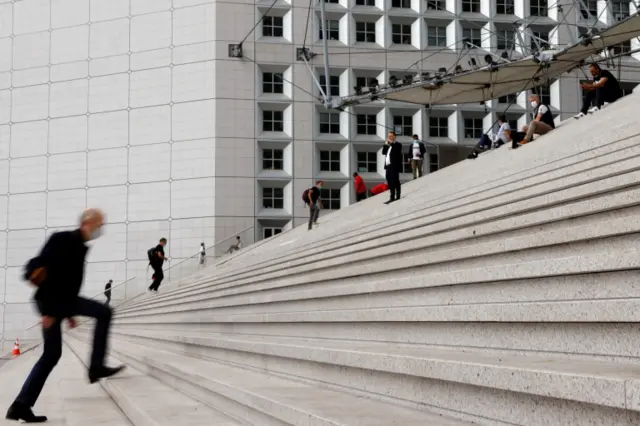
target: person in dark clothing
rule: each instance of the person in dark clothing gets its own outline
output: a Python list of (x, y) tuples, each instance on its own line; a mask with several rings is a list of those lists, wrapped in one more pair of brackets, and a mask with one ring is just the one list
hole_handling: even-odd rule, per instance
[(403, 156), (401, 143), (396, 140), (396, 132), (391, 131), (383, 148), (382, 153), (385, 157), (385, 173), (390, 192), (390, 199), (384, 204), (388, 204), (400, 199), (401, 195), (400, 173), (403, 165)]
[(362, 201), (363, 200), (367, 198), (367, 190), (366, 185), (362, 177), (356, 172), (353, 173), (354, 182), (356, 197), (356, 202)]
[(154, 271), (152, 284), (147, 290), (157, 292), (162, 281), (164, 277), (162, 267), (165, 260), (165, 256), (164, 249), (167, 243), (167, 238), (160, 238), (159, 243), (153, 250), (152, 256), (150, 260), (150, 265)]
[(413, 135), (413, 141), (409, 148), (407, 153), (408, 161), (411, 165), (414, 180), (418, 178), (423, 176), (423, 168), (424, 156), (426, 153), (426, 148), (423, 142), (419, 140), (419, 135)]
[(28, 423), (39, 423), (47, 421), (47, 416), (36, 416), (32, 411), (48, 377), (60, 358), (62, 351), (62, 320), (67, 319), (70, 328), (76, 327), (75, 315), (95, 318), (97, 322), (94, 334), (92, 355), (88, 374), (90, 383), (94, 383), (102, 378), (110, 377), (120, 371), (125, 367), (110, 368), (104, 364), (112, 312), (111, 309), (98, 302), (79, 297), (79, 293), (83, 282), (85, 258), (88, 250), (86, 242), (100, 237), (103, 223), (103, 215), (98, 209), (89, 209), (82, 214), (78, 230), (53, 233), (38, 256), (30, 260), (25, 269), (24, 278), (37, 287), (34, 299), (41, 315), (44, 344), (43, 353), (27, 378), (18, 396), (5, 415), (8, 420), (24, 421)]
[(105, 289), (104, 294), (106, 298), (106, 300), (105, 305), (109, 306), (111, 300), (111, 296), (112, 280), (109, 280), (105, 286)]
[(314, 224), (317, 225), (318, 223), (318, 219), (321, 206), (321, 201), (320, 196), (322, 187), (324, 183), (323, 181), (317, 181), (315, 186), (309, 189), (308, 194), (308, 201), (310, 212), (310, 217), (308, 226), (308, 230), (311, 230)]
[(551, 111), (548, 105), (542, 104), (539, 95), (532, 95), (530, 98), (531, 105), (533, 108), (533, 119), (528, 126), (523, 126), (523, 132), (525, 132), (525, 136), (520, 143), (523, 145), (532, 141), (535, 134), (544, 135), (555, 129), (554, 119)]
[(574, 118), (578, 119), (585, 116), (588, 113), (593, 113), (599, 111), (605, 102), (612, 103), (619, 99), (623, 94), (619, 83), (612, 73), (607, 70), (602, 70), (598, 63), (592, 63), (588, 69), (593, 77), (593, 83), (584, 83), (580, 85), (586, 92), (583, 101), (582, 109)]

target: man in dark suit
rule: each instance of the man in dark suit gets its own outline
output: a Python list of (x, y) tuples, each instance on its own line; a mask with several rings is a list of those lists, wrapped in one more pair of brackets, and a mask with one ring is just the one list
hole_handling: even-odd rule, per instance
[(43, 344), (43, 353), (26, 380), (18, 396), (7, 412), (6, 419), (11, 420), (23, 420), (27, 423), (39, 423), (47, 421), (47, 416), (36, 416), (32, 411), (49, 375), (61, 357), (62, 349), (62, 320), (67, 319), (70, 329), (76, 326), (75, 316), (84, 316), (96, 319), (91, 362), (89, 369), (89, 381), (93, 383), (103, 378), (109, 377), (121, 371), (125, 367), (110, 368), (104, 364), (112, 312), (110, 308), (101, 303), (78, 296), (83, 282), (85, 258), (88, 250), (86, 243), (100, 236), (103, 223), (103, 215), (98, 209), (89, 209), (82, 214), (79, 228), (73, 231), (56, 232), (51, 236), (38, 256), (30, 260), (25, 269), (24, 278), (37, 287), (34, 299), (42, 318)]
[(106, 298), (106, 300), (105, 305), (109, 306), (110, 304), (111, 298), (112, 280), (109, 280), (105, 286), (105, 289), (104, 294)]
[(381, 153), (385, 156), (385, 173), (390, 192), (390, 199), (384, 204), (388, 204), (400, 199), (401, 195), (400, 172), (402, 171), (403, 161), (402, 144), (396, 140), (396, 132), (390, 131), (386, 142)]

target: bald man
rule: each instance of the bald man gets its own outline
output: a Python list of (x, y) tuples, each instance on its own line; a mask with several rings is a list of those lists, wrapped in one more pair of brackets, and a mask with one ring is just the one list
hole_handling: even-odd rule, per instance
[(47, 417), (34, 415), (32, 411), (48, 377), (60, 358), (62, 351), (62, 322), (66, 319), (70, 328), (74, 328), (76, 324), (75, 315), (95, 318), (97, 322), (95, 329), (91, 362), (88, 375), (91, 383), (118, 373), (124, 367), (111, 368), (104, 365), (104, 361), (112, 313), (111, 309), (98, 302), (80, 297), (79, 294), (83, 280), (85, 258), (88, 251), (87, 242), (98, 238), (101, 234), (104, 218), (102, 212), (96, 209), (88, 209), (81, 215), (79, 228), (73, 231), (56, 232), (51, 236), (38, 256), (30, 260), (25, 269), (24, 278), (32, 283), (37, 288), (34, 299), (42, 318), (42, 325), (44, 345), (43, 353), (33, 368), (16, 399), (7, 412), (6, 418), (10, 420), (22, 420), (28, 423), (39, 423), (47, 421)]

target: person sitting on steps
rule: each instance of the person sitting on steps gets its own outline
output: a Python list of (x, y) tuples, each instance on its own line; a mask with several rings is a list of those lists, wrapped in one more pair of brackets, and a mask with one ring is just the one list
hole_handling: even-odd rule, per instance
[(586, 92), (583, 101), (582, 109), (574, 118), (578, 119), (585, 116), (588, 113), (593, 113), (599, 111), (605, 102), (612, 103), (619, 99), (623, 95), (622, 90), (618, 81), (608, 70), (604, 70), (596, 63), (592, 63), (588, 69), (593, 77), (593, 83), (582, 83), (581, 86)]
[(535, 134), (540, 135), (544, 135), (555, 129), (555, 125), (552, 113), (548, 105), (542, 104), (539, 95), (532, 95), (530, 98), (531, 105), (533, 108), (533, 114), (534, 118), (528, 126), (523, 126), (523, 131), (525, 135), (520, 144), (526, 144), (532, 141)]

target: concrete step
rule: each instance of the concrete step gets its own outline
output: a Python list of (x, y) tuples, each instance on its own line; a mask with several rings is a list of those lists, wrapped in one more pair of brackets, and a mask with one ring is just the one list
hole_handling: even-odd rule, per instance
[[(88, 384), (86, 369), (68, 348), (64, 346), (62, 357), (49, 377), (43, 391), (34, 407), (34, 413), (48, 416), (49, 421), (45, 424), (59, 426), (85, 426), (90, 425), (133, 426), (101, 386)], [(40, 357), (42, 349), (38, 348), (7, 362), (0, 370), (0, 426), (17, 426), (16, 422), (5, 420), (4, 414), (19, 392), (30, 371)]]
[(317, 363), (363, 369), (377, 373), (387, 373), (412, 376), (548, 397), (640, 411), (640, 370), (640, 365), (628, 365), (570, 359), (530, 354), (524, 355), (484, 351), (480, 349), (464, 351), (453, 349), (375, 342), (324, 339), (245, 336), (231, 334), (213, 336), (200, 332), (169, 333), (160, 331), (149, 333), (119, 332), (120, 339), (138, 343), (148, 342), (156, 347), (193, 355), (215, 358), (219, 350), (258, 354), (278, 358), (289, 358)]
[[(134, 368), (130, 367), (115, 378), (102, 380), (101, 385), (134, 426), (173, 426), (179, 424), (191, 426), (206, 426), (214, 424), (218, 426), (241, 426), (242, 424), (185, 395), (152, 377), (145, 375)], [(68, 338), (67, 344), (80, 360), (86, 359), (90, 351), (90, 347), (83, 341), (73, 338)], [(113, 365), (122, 364), (119, 360), (112, 357), (111, 361)]]
[[(145, 367), (143, 371), (163, 381), (170, 381), (174, 387), (190, 393), (198, 388), (198, 398), (205, 400), (210, 395), (217, 399), (222, 397), (246, 407), (244, 421), (250, 424), (272, 424), (334, 426), (343, 425), (369, 425), (373, 424), (419, 426), (427, 424), (447, 426), (471, 424), (464, 421), (424, 411), (415, 410), (365, 398), (356, 397), (350, 394), (247, 369), (240, 368), (210, 360), (196, 358), (147, 347), (131, 342), (114, 339), (113, 349), (118, 355)], [(73, 334), (83, 337), (81, 332)]]
[[(408, 269), (418, 267), (429, 268), (422, 273), (437, 273), (450, 268), (450, 263), (455, 261), (455, 267), (460, 270), (474, 268), (481, 265), (486, 267), (571, 256), (577, 253), (584, 255), (617, 249), (636, 248), (640, 233), (640, 208), (635, 207), (626, 215), (619, 212), (619, 216), (608, 213), (587, 216), (584, 221), (573, 220), (564, 224), (565, 228), (534, 224), (510, 239), (512, 232), (501, 231), (498, 225), (494, 235), (481, 231), (485, 237), (474, 237), (469, 229), (446, 232), (436, 237), (442, 244), (435, 241), (430, 245), (418, 242), (407, 249), (406, 244), (373, 249), (369, 251), (347, 256), (333, 263), (329, 260), (320, 260), (306, 267), (306, 274), (295, 277), (296, 281), (287, 280), (287, 284), (292, 285), (322, 281), (326, 284), (331, 274), (342, 273), (343, 280), (349, 277), (348, 269), (352, 268), (352, 273), (358, 273), (358, 268), (366, 268), (373, 281), (380, 279), (374, 275), (400, 271), (397, 276), (402, 277)], [(179, 304), (184, 308), (218, 308), (229, 306), (276, 302), (296, 298), (305, 298), (301, 292), (289, 289), (288, 293), (296, 294), (284, 300), (281, 295), (270, 294), (267, 290), (280, 287), (281, 280), (270, 280), (263, 283), (249, 301), (247, 296), (258, 284), (231, 287), (220, 285), (195, 289), (181, 294), (150, 298), (146, 301), (119, 311), (123, 318), (131, 312), (156, 313), (159, 308)], [(295, 268), (290, 272), (299, 274), (305, 271)], [(283, 271), (278, 276), (286, 277)], [(324, 296), (333, 296), (330, 292)]]
[[(617, 209), (630, 208), (640, 204), (640, 190), (630, 189), (541, 211), (528, 212), (518, 215), (484, 222), (480, 224), (472, 223), (465, 224), (464, 219), (460, 220), (457, 227), (447, 228), (446, 224), (436, 225), (424, 231), (417, 230), (412, 232), (423, 235), (421, 240), (415, 240), (416, 248), (407, 243), (406, 236), (381, 244), (372, 244), (358, 252), (354, 246), (352, 254), (343, 253), (340, 257), (323, 261), (321, 255), (311, 265), (295, 267), (273, 272), (266, 270), (261, 274), (244, 279), (230, 277), (222, 280), (212, 278), (174, 292), (170, 292), (153, 299), (153, 304), (166, 298), (176, 300), (180, 297), (191, 297), (211, 291), (210, 282), (215, 279), (216, 288), (221, 291), (226, 288), (243, 286), (247, 292), (252, 288), (264, 289), (265, 283), (269, 278), (273, 286), (291, 285), (315, 282), (315, 277), (324, 282), (334, 276), (342, 278), (362, 275), (363, 271), (352, 266), (363, 260), (370, 260), (371, 264), (366, 266), (366, 272), (370, 274), (400, 270), (418, 266), (427, 262), (429, 250), (437, 250), (439, 245), (459, 243), (450, 247), (453, 251), (467, 240), (474, 242), (476, 238), (485, 238), (489, 241), (507, 237), (511, 233), (530, 235), (548, 228), (553, 229), (550, 223), (573, 220), (577, 217), (589, 217), (584, 221), (584, 225), (598, 222), (597, 214)], [(134, 309), (149, 304), (148, 300), (130, 306)], [(556, 227), (572, 228), (571, 222), (563, 222)], [(313, 271), (326, 265), (330, 267), (332, 271)], [(493, 235), (498, 238), (486, 238)], [(379, 261), (383, 258), (390, 260)]]

